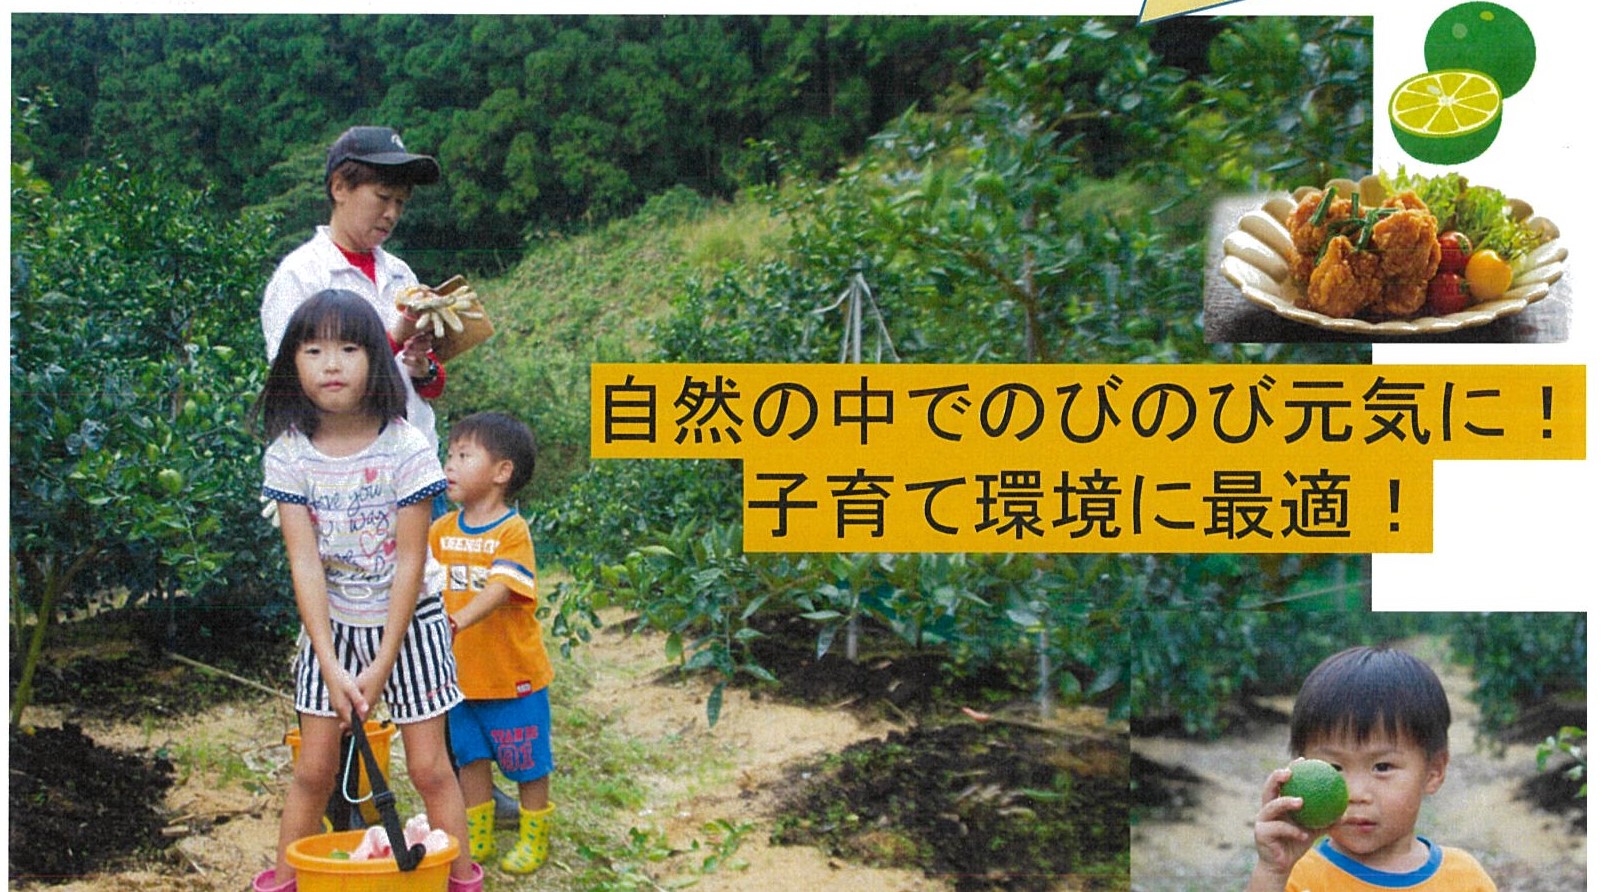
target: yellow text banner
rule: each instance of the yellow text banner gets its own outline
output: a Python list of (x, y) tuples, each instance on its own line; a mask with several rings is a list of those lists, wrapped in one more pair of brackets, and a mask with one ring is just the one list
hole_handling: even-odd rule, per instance
[(772, 365), (712, 364), (599, 364), (592, 366), (592, 456), (599, 458), (724, 458), (744, 461), (746, 548), (773, 551), (1429, 551), (1433, 460), (1440, 459), (1581, 459), (1585, 444), (1583, 365), (1366, 366), (1362, 365)]

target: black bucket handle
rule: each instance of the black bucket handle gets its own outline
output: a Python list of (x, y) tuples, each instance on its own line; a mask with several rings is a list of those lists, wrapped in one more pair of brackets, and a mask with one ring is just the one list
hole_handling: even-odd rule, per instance
[(375, 755), (367, 739), (363, 723), (353, 708), (350, 724), (351, 735), (366, 767), (371, 789), (371, 799), (378, 810), (399, 870), (403, 872), (414, 871), (426, 855), (426, 848), (420, 842), (407, 848), (403, 828), (397, 812), (394, 794), (388, 787)]

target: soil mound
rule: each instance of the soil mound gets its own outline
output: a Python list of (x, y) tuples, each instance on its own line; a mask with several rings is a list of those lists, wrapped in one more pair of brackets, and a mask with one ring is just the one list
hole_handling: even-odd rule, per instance
[(1571, 759), (1564, 758), (1556, 766), (1521, 782), (1517, 798), (1530, 803), (1544, 811), (1565, 818), (1571, 833), (1585, 833), (1587, 828), (1586, 799), (1581, 793), (1585, 783), (1583, 779), (1569, 776), (1569, 771), (1577, 764)]
[(173, 765), (165, 759), (117, 752), (98, 745), (72, 723), (59, 728), (11, 729), (9, 744), (10, 763), (8, 869), (12, 882), (25, 879), (62, 883), (131, 855), (158, 851), (168, 844), (161, 832), (166, 822), (157, 809), (165, 790), (172, 784)]
[[(186, 624), (169, 634), (151, 610), (130, 611), (79, 622), (57, 624), (34, 676), (34, 704), (59, 706), (72, 718), (132, 722), (192, 714), (204, 707), (260, 695), (235, 682), (175, 660), (169, 654), (179, 654), (274, 690), (290, 686), (289, 662), (294, 638), (247, 618), (226, 617), (234, 626), (205, 625), (200, 618), (207, 611), (188, 607), (195, 616), (186, 617)], [(10, 676), (14, 687), (21, 674), (22, 655), (11, 653)]]
[(1207, 782), (1204, 778), (1182, 766), (1168, 766), (1136, 753), (1132, 755), (1130, 772), (1131, 788), (1131, 805), (1136, 811), (1137, 819), (1142, 817), (1166, 820), (1178, 820), (1199, 802), (1199, 788)]
[(1067, 736), (998, 724), (959, 724), (935, 727), (921, 726), (854, 745), (816, 764), (802, 767), (791, 777), (796, 789), (781, 806), (775, 840), (782, 843), (819, 845), (837, 855), (879, 866), (921, 866), (929, 875), (953, 878), (958, 890), (1015, 890), (1021, 892), (1059, 888), (1066, 877), (1078, 877), (1082, 888), (1125, 888), (1123, 860), (1128, 851), (1128, 752), (1125, 740), (1073, 739)]
[[(749, 644), (752, 657), (778, 679), (778, 685), (758, 688), (784, 701), (815, 706), (832, 706), (843, 703), (869, 710), (882, 703), (917, 713), (943, 701), (972, 702), (1023, 700), (1029, 696), (1029, 689), (993, 666), (958, 674), (941, 649), (914, 650), (892, 632), (869, 620), (861, 623), (858, 659), (847, 660), (844, 631), (834, 636), (825, 652), (819, 655), (819, 626), (799, 616), (758, 617), (754, 624), (763, 634)], [(750, 684), (744, 675), (741, 684)]]

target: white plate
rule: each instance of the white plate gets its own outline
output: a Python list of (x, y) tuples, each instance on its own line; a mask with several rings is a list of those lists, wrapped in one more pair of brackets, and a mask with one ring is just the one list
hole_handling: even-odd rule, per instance
[(1512, 287), (1499, 298), (1475, 304), (1455, 314), (1371, 322), (1363, 319), (1331, 317), (1297, 305), (1303, 296), (1298, 285), (1290, 278), (1287, 257), (1295, 256), (1291, 238), (1283, 222), (1296, 206), (1290, 194), (1278, 194), (1243, 216), (1237, 228), (1224, 239), (1220, 273), (1240, 289), (1248, 301), (1287, 319), (1326, 330), (1360, 335), (1395, 336), (1444, 333), (1479, 326), (1520, 312), (1548, 295), (1551, 285), (1561, 278), (1567, 251), (1555, 240), (1547, 242), (1515, 263)]

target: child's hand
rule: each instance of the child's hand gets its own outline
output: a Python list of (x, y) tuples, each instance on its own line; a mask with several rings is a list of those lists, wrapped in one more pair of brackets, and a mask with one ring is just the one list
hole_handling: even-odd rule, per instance
[(362, 712), (364, 719), (371, 704), (375, 704), (381, 699), (383, 690), (388, 678), (388, 673), (379, 671), (374, 665), (370, 665), (355, 678), (355, 684), (364, 698)]
[(1300, 797), (1280, 796), (1280, 788), (1292, 776), (1289, 767), (1276, 769), (1267, 777), (1262, 794), (1262, 805), (1256, 817), (1254, 835), (1259, 861), (1253, 877), (1265, 871), (1278, 879), (1280, 889), (1295, 864), (1311, 846), (1317, 834), (1297, 825), (1289, 815), (1304, 804)]
[(358, 718), (364, 720), (370, 709), (370, 703), (374, 701), (365, 696), (357, 680), (342, 668), (334, 670), (331, 676), (325, 676), (325, 682), (329, 689), (330, 705), (341, 722), (342, 727), (348, 728), (353, 709)]

